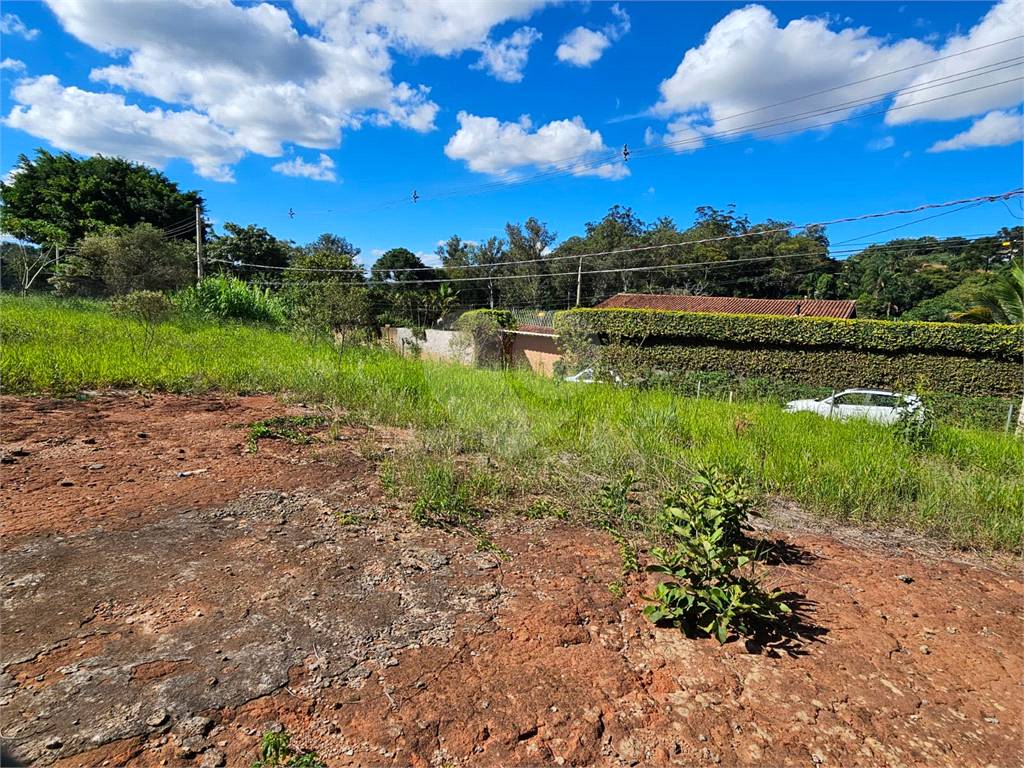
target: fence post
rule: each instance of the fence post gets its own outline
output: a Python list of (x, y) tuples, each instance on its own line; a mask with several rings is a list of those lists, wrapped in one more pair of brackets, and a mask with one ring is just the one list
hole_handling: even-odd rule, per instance
[(701, 382), (702, 381), (698, 380), (697, 389), (697, 400), (699, 400), (701, 396)]
[(1014, 405), (1012, 402), (1009, 407), (1004, 430), (1004, 434), (1008, 434), (1010, 428), (1012, 416), (1014, 409)]

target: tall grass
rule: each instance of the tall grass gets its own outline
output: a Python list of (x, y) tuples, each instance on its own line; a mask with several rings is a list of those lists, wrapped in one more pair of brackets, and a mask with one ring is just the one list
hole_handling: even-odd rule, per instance
[(123, 325), (106, 314), (102, 305), (4, 297), (0, 303), (0, 383), (5, 393), (70, 393), (107, 387), (138, 387), (176, 392), (222, 391), (285, 393), (346, 410), (350, 418), (417, 430), (417, 449), (397, 459), (398, 471), (411, 477), (437, 466), (494, 476), (504, 504), (524, 504), (535, 495), (549, 495), (582, 513), (592, 512), (598, 487), (631, 471), (642, 480), (637, 488), (651, 515), (661, 494), (688, 478), (695, 463), (708, 462), (745, 477), (762, 492), (789, 496), (817, 513), (867, 524), (898, 525), (932, 533), (957, 545), (1020, 551), (1022, 531), (1022, 441), (987, 431), (939, 427), (928, 450), (913, 448), (884, 426), (860, 422), (825, 421), (812, 414), (784, 414), (776, 404), (696, 400), (666, 391), (642, 391), (597, 385), (573, 385), (520, 372), (501, 372), (409, 360), (382, 350), (356, 349), (341, 354), (331, 345), (307, 345), (278, 330), (183, 320), (161, 326), (148, 356), (132, 350)]
[(278, 326), (284, 324), (284, 313), (280, 300), (270, 293), (269, 288), (261, 289), (242, 280), (224, 275), (216, 275), (208, 278), (175, 294), (173, 301), (178, 310), (185, 314), (207, 319), (237, 320), (262, 323)]

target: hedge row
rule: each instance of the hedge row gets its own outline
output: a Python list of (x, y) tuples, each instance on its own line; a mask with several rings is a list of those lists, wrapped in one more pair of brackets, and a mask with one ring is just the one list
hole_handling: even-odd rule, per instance
[(974, 396), (1018, 396), (1022, 388), (1022, 330), (1014, 327), (871, 321), (687, 313), (641, 310), (572, 310), (555, 314), (554, 325), (567, 356), (576, 366), (599, 361), (618, 370), (641, 375), (652, 369), (675, 371), (728, 371), (740, 376), (795, 381), (812, 386), (832, 387), (871, 386), (916, 391), (935, 391)]
[(1021, 363), (919, 354), (890, 355), (849, 350), (793, 349), (768, 348), (752, 349), (706, 346), (654, 345), (639, 347), (627, 344), (613, 344), (601, 348), (602, 362), (617, 371), (642, 371), (646, 369), (713, 371), (730, 371), (742, 376), (794, 381), (813, 386), (840, 389), (857, 386), (888, 388), (905, 391), (939, 391), (971, 396), (1016, 395), (1021, 391)]
[(890, 353), (916, 352), (1021, 361), (1024, 351), (1021, 328), (1012, 326), (858, 320), (694, 313), (628, 309), (576, 309), (555, 313), (554, 324), (556, 332), (563, 334), (575, 330), (599, 335), (603, 338), (643, 339), (653, 337), (747, 345), (805, 348), (842, 348)]

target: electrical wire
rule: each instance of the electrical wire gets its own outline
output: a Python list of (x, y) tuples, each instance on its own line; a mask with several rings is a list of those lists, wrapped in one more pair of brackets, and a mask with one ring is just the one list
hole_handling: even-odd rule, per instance
[[(545, 263), (563, 260), (625, 254), (719, 242), (834, 225), (914, 213), (919, 211), (964, 206), (961, 210), (988, 202), (1024, 195), (1024, 187), (997, 195), (988, 195), (941, 203), (927, 204), (907, 209), (893, 210), (800, 225), (791, 225), (771, 229), (751, 231), (740, 234), (615, 250), (545, 257), (534, 259), (500, 262), (490, 265), (468, 265), (464, 268), (504, 267), (524, 264)], [(365, 274), (365, 268), (342, 269), (285, 267), (252, 264), (247, 262), (210, 259), (211, 262), (230, 264), (236, 267), (282, 271), (345, 274)], [(424, 266), (399, 270), (404, 274), (435, 271), (435, 267)], [(484, 277), (475, 279), (485, 280), (490, 278)]]

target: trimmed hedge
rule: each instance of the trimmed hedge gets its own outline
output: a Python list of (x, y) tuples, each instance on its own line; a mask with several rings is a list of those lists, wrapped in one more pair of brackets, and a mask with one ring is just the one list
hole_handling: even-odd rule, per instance
[(738, 375), (797, 381), (808, 385), (833, 387), (872, 386), (973, 395), (1019, 395), (1022, 388), (1024, 349), (1021, 327), (874, 321), (672, 312), (655, 310), (578, 309), (556, 313), (553, 324), (567, 355), (594, 358), (597, 344), (601, 363), (627, 371), (655, 369), (733, 372)]

